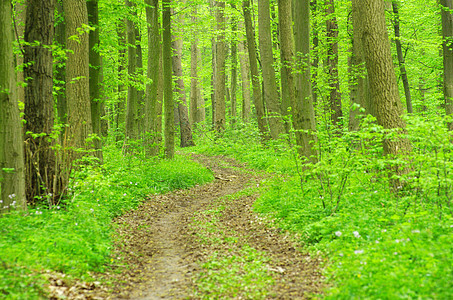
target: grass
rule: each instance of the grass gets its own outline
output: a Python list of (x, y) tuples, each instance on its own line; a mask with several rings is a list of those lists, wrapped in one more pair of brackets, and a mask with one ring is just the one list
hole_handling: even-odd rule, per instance
[(0, 222), (0, 296), (6, 299), (32, 299), (45, 298), (46, 291), (43, 287), (46, 272), (62, 272), (78, 279), (89, 281), (91, 272), (103, 272), (109, 259), (112, 242), (112, 220), (126, 211), (135, 208), (150, 194), (161, 193), (176, 189), (186, 188), (213, 180), (212, 174), (198, 164), (180, 156), (171, 161), (155, 159), (148, 160), (138, 157), (123, 157), (117, 148), (109, 147), (104, 149), (105, 163), (102, 167), (87, 167), (81, 170), (72, 177), (69, 195), (58, 205), (51, 207), (31, 207), (26, 214), (15, 212), (1, 216)]
[[(450, 133), (446, 131), (445, 120), (441, 118), (430, 118), (412, 117), (408, 122), (407, 135), (413, 146), (412, 154), (402, 157), (382, 157), (382, 140), (396, 135), (365, 120), (361, 130), (352, 133), (344, 132), (342, 136), (330, 135), (326, 132), (318, 132), (321, 155), (318, 163), (302, 170), (294, 158), (294, 148), (288, 147), (286, 141), (274, 142), (263, 147), (256, 140), (252, 145), (248, 127), (243, 127), (228, 131), (221, 137), (205, 136), (206, 141), (213, 140), (207, 147), (202, 141), (196, 151), (214, 155), (229, 155), (247, 163), (252, 167), (282, 175), (276, 176), (263, 187), (265, 191), (253, 207), (256, 211), (273, 217), (282, 228), (289, 230), (300, 236), (300, 241), (310, 252), (323, 254), (327, 259), (324, 272), (330, 286), (322, 297), (329, 299), (351, 299), (356, 298), (379, 299), (449, 299), (453, 297), (453, 210), (451, 204), (453, 192), (453, 150)], [(389, 176), (389, 166), (395, 165), (404, 166), (410, 164), (409, 172), (397, 178)], [(396, 192), (389, 188), (395, 180), (406, 182), (406, 186)]]

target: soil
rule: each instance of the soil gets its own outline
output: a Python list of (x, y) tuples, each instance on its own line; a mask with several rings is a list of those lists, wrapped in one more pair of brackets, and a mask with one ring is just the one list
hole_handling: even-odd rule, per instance
[[(202, 228), (192, 225), (196, 215), (211, 208), (227, 195), (231, 195), (248, 188), (257, 186), (267, 176), (248, 169), (245, 165), (223, 156), (209, 157), (197, 154), (191, 154), (192, 158), (211, 170), (216, 179), (210, 183), (185, 190), (180, 190), (162, 195), (153, 195), (138, 208), (125, 214), (116, 220), (116, 245), (110, 266), (111, 270), (100, 276), (99, 282), (88, 284), (79, 282), (71, 284), (63, 280), (50, 278), (53, 299), (117, 299), (187, 299), (210, 298), (209, 295), (201, 295), (197, 293), (196, 280), (202, 270), (202, 264), (215, 252), (227, 251), (227, 245), (221, 244), (206, 245), (197, 238)], [(259, 194), (245, 192), (243, 196), (235, 197), (234, 201), (223, 201), (224, 211), (217, 221), (221, 227), (230, 229), (238, 238), (238, 245), (247, 245), (264, 253), (269, 259), (267, 266), (274, 280), (274, 284), (270, 287), (266, 298), (285, 299), (307, 299), (321, 293), (324, 287), (319, 258), (314, 258), (301, 251), (289, 234), (283, 232), (271, 222), (256, 215), (252, 210), (252, 206)], [(109, 281), (110, 285), (100, 284)]]

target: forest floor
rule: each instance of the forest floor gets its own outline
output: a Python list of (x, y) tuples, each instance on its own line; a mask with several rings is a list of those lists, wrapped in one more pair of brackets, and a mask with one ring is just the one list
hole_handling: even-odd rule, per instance
[[(59, 295), (69, 299), (203, 299), (216, 298), (239, 299), (306, 299), (320, 293), (324, 286), (319, 259), (302, 252), (291, 236), (283, 232), (270, 221), (259, 216), (252, 211), (252, 206), (258, 195), (256, 187), (268, 176), (249, 169), (244, 165), (223, 156), (209, 157), (192, 153), (192, 158), (211, 170), (216, 179), (210, 183), (187, 190), (180, 190), (161, 195), (153, 195), (138, 208), (116, 219), (115, 249), (109, 272), (101, 275), (102, 280), (94, 284), (74, 283), (70, 284), (58, 279), (51, 280), (50, 288), (54, 299), (61, 299)], [(111, 282), (107, 286), (99, 282)]]

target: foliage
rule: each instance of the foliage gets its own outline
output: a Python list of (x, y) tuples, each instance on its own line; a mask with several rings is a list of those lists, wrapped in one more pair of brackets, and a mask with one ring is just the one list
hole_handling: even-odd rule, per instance
[(15, 211), (0, 218), (0, 251), (2, 255), (0, 262), (0, 293), (8, 299), (36, 298), (43, 294), (42, 275), (47, 270), (65, 273), (84, 280), (90, 280), (90, 272), (102, 272), (106, 267), (112, 245), (112, 220), (126, 211), (137, 207), (149, 194), (166, 192), (171, 190), (184, 188), (210, 181), (213, 174), (183, 156), (171, 161), (152, 159), (145, 160), (135, 157), (123, 157), (115, 147), (105, 147), (104, 152), (106, 163), (101, 167), (86, 166), (74, 174), (67, 198), (49, 209), (42, 207), (30, 208), (25, 215)]

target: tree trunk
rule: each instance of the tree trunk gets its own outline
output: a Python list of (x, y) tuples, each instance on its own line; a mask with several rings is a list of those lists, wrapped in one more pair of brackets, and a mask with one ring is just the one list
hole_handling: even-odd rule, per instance
[[(193, 29), (191, 33), (192, 38), (191, 43), (191, 74), (190, 103), (190, 122), (194, 128), (199, 120), (199, 100), (201, 96), (199, 93), (198, 63), (199, 50), (198, 45), (199, 41), (198, 37), (197, 30)], [(191, 18), (192, 24), (197, 24), (197, 9), (198, 8), (194, 7)]]
[(216, 64), (215, 87), (215, 130), (218, 132), (222, 132), (225, 128), (226, 119), (225, 110), (225, 91), (226, 87), (225, 68), (226, 49), (225, 42), (225, 19), (224, 14), (225, 6), (225, 2), (221, 1), (216, 1), (216, 22), (217, 26), (216, 49)]
[[(387, 30), (385, 19), (384, 2), (379, 0), (353, 0), (353, 27), (358, 31), (357, 33), (363, 48), (364, 57), (369, 78), (370, 91), (375, 107), (377, 122), (386, 129), (405, 128), (405, 123), (401, 117), (403, 110), (399, 96), (397, 82), (394, 70)], [(402, 139), (392, 140), (388, 139), (384, 141), (384, 155), (393, 155), (410, 152), (411, 146), (408, 139)], [(397, 168), (396, 173), (402, 173)]]
[(165, 142), (165, 157), (169, 159), (174, 159), (174, 137), (175, 133), (174, 124), (174, 103), (173, 99), (172, 76), (172, 64), (171, 31), (171, 9), (170, 4), (171, 0), (163, 0), (163, 10), (162, 14), (163, 24), (163, 72), (164, 77), (163, 81), (164, 89), (164, 99), (165, 121), (165, 130), (164, 134)]
[[(440, 0), (441, 10), (442, 27), (443, 43), (443, 57), (444, 77), (443, 75), (444, 83), (444, 94), (446, 114), (451, 116), (453, 113), (453, 16), (452, 12), (453, 6), (452, 0)], [(449, 131), (453, 131), (453, 122), (448, 123)]]
[(296, 1), (295, 10), (295, 22), (294, 27), (296, 55), (297, 59), (297, 65), (301, 66), (302, 70), (297, 73), (296, 82), (296, 96), (293, 105), (295, 109), (293, 116), (295, 127), (298, 126), (304, 130), (299, 132), (300, 136), (296, 136), (296, 140), (299, 146), (299, 154), (309, 162), (313, 163), (317, 161), (317, 151), (314, 147), (317, 139), (315, 134), (316, 126), (313, 102), (311, 95), (310, 70), (310, 5), (309, 0)]
[(100, 41), (99, 38), (99, 29), (98, 0), (87, 0), (88, 19), (90, 25), (96, 29), (89, 32), (89, 61), (90, 69), (89, 86), (90, 92), (91, 114), (93, 133), (98, 137), (94, 140), (95, 152), (95, 156), (99, 159), (100, 163), (103, 163), (101, 132), (101, 105), (102, 107), (100, 74), (101, 68), (101, 58), (99, 52)]
[[(135, 87), (137, 63), (137, 55), (135, 27), (134, 22), (130, 18), (133, 16), (130, 16), (126, 21), (128, 51), (127, 49), (128, 57), (128, 90), (127, 99), (126, 122), (124, 146), (123, 150), (126, 153), (130, 152), (129, 142), (139, 139), (138, 132), (138, 95), (137, 88)], [(126, 0), (126, 5), (131, 15), (136, 15), (136, 4), (130, 0)]]
[(250, 0), (244, 0), (243, 5), (243, 9), (246, 32), (247, 43), (250, 66), (250, 70), (252, 81), (253, 95), (253, 99), (256, 111), (258, 126), (261, 135), (264, 140), (268, 139), (269, 132), (265, 120), (264, 105), (262, 99), (261, 87), (258, 69), (258, 66), (256, 54), (256, 49), (254, 33), (252, 25), (252, 20), (250, 10)]
[(242, 118), (244, 122), (250, 122), (251, 104), (251, 92), (250, 90), (251, 86), (249, 70), (250, 70), (250, 65), (249, 60), (247, 54), (246, 46), (244, 41), (240, 41), (238, 46), (239, 52), (239, 56), (241, 76), (242, 96)]
[(398, 8), (398, 4), (396, 0), (392, 0), (392, 5), (394, 16), (394, 23), (395, 39), (395, 43), (400, 70), (402, 80), (405, 94), (407, 111), (409, 113), (413, 113), (413, 110), (410, 89), (407, 74), (405, 66), (405, 59), (403, 55), (400, 34), (400, 25)]
[[(54, 60), (56, 60), (55, 67), (55, 71), (54, 78), (56, 79), (54, 83), (58, 87), (56, 98), (57, 106), (56, 104), (58, 119), (60, 124), (65, 125), (67, 124), (67, 105), (65, 91), (65, 65), (66, 63), (63, 57), (59, 57), (56, 59), (54, 56)], [(55, 41), (61, 49), (66, 49), (66, 43), (65, 22), (58, 22), (55, 27)], [(62, 3), (56, 0), (56, 7), (57, 11), (60, 16), (64, 16), (64, 13)], [(65, 135), (66, 127), (62, 127), (60, 137), (62, 141)]]
[(274, 139), (278, 139), (280, 134), (284, 132), (284, 129), (281, 117), (281, 113), (276, 82), (273, 55), (270, 22), (270, 15), (269, 0), (258, 0), (258, 10), (259, 32), (259, 45), (261, 57), (264, 92), (264, 98), (267, 108), (269, 116), (268, 120), (270, 129), (271, 137)]
[(158, 108), (159, 104), (158, 100), (159, 92), (159, 85), (162, 81), (162, 72), (155, 72), (155, 70), (161, 70), (162, 52), (160, 30), (161, 28), (159, 20), (159, 0), (145, 0), (146, 8), (146, 14), (148, 26), (148, 67), (147, 78), (150, 80), (146, 87), (145, 110), (145, 150), (148, 155), (155, 156), (159, 154), (159, 146), (161, 139), (161, 130), (158, 129), (158, 120), (161, 116), (161, 108), (160, 113)]
[(17, 208), (22, 210), (26, 209), (25, 180), (23, 141), (22, 131), (16, 89), (16, 78), (13, 51), (13, 41), (12, 14), (10, 1), (0, 1), (0, 35), (2, 38), (0, 41), (0, 139), (0, 179), (0, 197), (3, 201), (0, 205), (0, 213), (9, 211), (10, 209)]
[(136, 69), (137, 67), (136, 75), (137, 79), (138, 77), (137, 83), (140, 88), (137, 88), (137, 107), (136, 116), (138, 138), (142, 138), (144, 131), (144, 83), (142, 79), (143, 77), (143, 51), (141, 45), (141, 36), (140, 29), (137, 24), (135, 27), (136, 51)]
[[(313, 39), (313, 44), (312, 48), (314, 53), (311, 55), (312, 59), (312, 65), (313, 71), (311, 77), (312, 86), (311, 87), (312, 91), (313, 103), (318, 103), (317, 99), (318, 97), (318, 79), (319, 57), (319, 36), (318, 27), (317, 16), (319, 9), (317, 0), (311, 0), (310, 6), (313, 18), (313, 25), (312, 29)], [(293, 4), (294, 3), (301, 0), (293, 0)]]
[[(87, 142), (87, 138), (92, 134), (91, 113), (89, 87), (89, 34), (84, 30), (80, 31), (84, 24), (88, 24), (88, 17), (86, 3), (84, 0), (64, 0), (63, 4), (66, 20), (66, 31), (68, 54), (66, 65), (66, 94), (68, 106), (68, 122), (67, 135), (68, 141), (67, 145), (71, 146), (69, 162), (84, 156), (84, 152), (79, 150), (87, 150), (92, 148), (92, 144)], [(62, 166), (67, 170), (70, 166)]]
[[(180, 144), (181, 147), (189, 147), (195, 145), (193, 141), (191, 124), (190, 124), (188, 112), (185, 92), (185, 88), (183, 79), (182, 60), (182, 53), (183, 41), (180, 36), (175, 36), (173, 39), (173, 45), (174, 53), (172, 59), (172, 63), (175, 82), (175, 91), (179, 98), (177, 102), (178, 108), (180, 128), (180, 135), (181, 139)], [(182, 23), (182, 15), (179, 15), (179, 22)]]
[(343, 113), (342, 115), (341, 99), (339, 78), (338, 69), (338, 25), (335, 14), (334, 0), (328, 0), (327, 3), (326, 13), (328, 17), (326, 21), (327, 47), (327, 63), (329, 70), (329, 91), (330, 89), (329, 98), (329, 113), (333, 126), (337, 129), (341, 128)]
[[(15, 17), (15, 27), (14, 29), (17, 36), (18, 45), (21, 51), (16, 54), (16, 66), (24, 66), (24, 39), (26, 16), (26, 10), (27, 6), (25, 0), (21, 1), (15, 1), (13, 13)], [(16, 69), (16, 82), (18, 83), (17, 90), (17, 97), (20, 101), (24, 101), (25, 97), (25, 87), (21, 83), (25, 82), (23, 67)]]
[[(231, 42), (231, 91), (230, 95), (231, 107), (231, 121), (233, 124), (236, 122), (237, 114), (237, 99), (236, 95), (237, 87), (237, 66), (238, 62), (237, 47), (237, 28), (238, 30), (237, 22), (238, 22), (237, 18), (233, 15), (231, 19), (232, 28), (231, 29), (232, 33)], [(231, 2), (231, 8), (236, 11), (236, 5)]]
[(51, 136), (54, 124), (53, 79), (53, 58), (49, 47), (53, 44), (54, 30), (54, 18), (55, 0), (29, 0), (25, 28), (25, 43), (26, 41), (24, 60), (25, 66), (24, 75), (27, 80), (27, 85), (25, 89), (25, 110), (24, 118), (26, 122), (24, 132), (26, 132), (25, 141), (26, 190), (27, 200), (31, 203), (37, 200), (46, 200), (50, 206), (62, 191), (58, 177), (55, 152), (52, 148), (55, 142)]
[(123, 19), (118, 21), (117, 27), (118, 43), (118, 93), (118, 97), (116, 105), (116, 112), (115, 116), (116, 120), (116, 141), (118, 142), (122, 138), (123, 128), (125, 121), (126, 112), (125, 111), (126, 96), (125, 89), (126, 73), (125, 75), (126, 65), (126, 49), (127, 45), (126, 30), (126, 21)]

